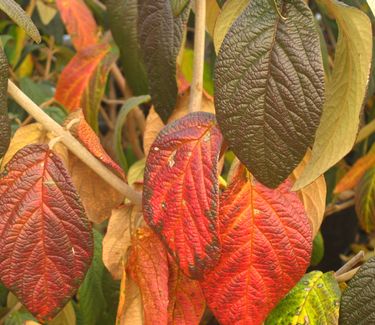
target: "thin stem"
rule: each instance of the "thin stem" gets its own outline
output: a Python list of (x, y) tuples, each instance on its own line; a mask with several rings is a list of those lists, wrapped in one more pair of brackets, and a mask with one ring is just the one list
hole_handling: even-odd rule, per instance
[(0, 320), (0, 325), (4, 324), (6, 319), (12, 314), (17, 311), (21, 309), (22, 308), (22, 304), (19, 302), (17, 302)]
[(98, 160), (76, 139), (66, 130), (51, 118), (16, 86), (10, 79), (8, 82), (8, 92), (13, 99), (31, 115), (37, 121), (43, 125), (48, 131), (52, 132), (57, 136), (61, 136), (61, 142), (82, 161), (95, 172), (105, 181), (135, 204), (140, 205), (142, 201), (141, 194), (137, 192), (117, 176), (108, 169)]
[(360, 268), (361, 267), (357, 267), (347, 272), (335, 277), (338, 283), (339, 282), (346, 282), (350, 280), (357, 272)]
[(373, 133), (375, 132), (375, 120), (372, 120), (372, 121), (363, 127), (359, 132), (355, 143), (357, 144), (363, 141), (367, 138)]
[(335, 272), (335, 276), (337, 277), (349, 271), (361, 261), (364, 257), (364, 251), (360, 250), (362, 251), (359, 252), (347, 262), (337, 271)]
[(342, 203), (338, 204), (331, 204), (327, 205), (324, 215), (326, 217), (338, 212), (346, 209), (355, 205), (355, 200), (354, 198), (350, 198), (350, 199)]
[(206, 8), (206, 0), (195, 0), (195, 24), (194, 47), (193, 77), (192, 79), (191, 90), (189, 104), (189, 112), (199, 111), (201, 108), (203, 85), (204, 60), (205, 40), (205, 30)]

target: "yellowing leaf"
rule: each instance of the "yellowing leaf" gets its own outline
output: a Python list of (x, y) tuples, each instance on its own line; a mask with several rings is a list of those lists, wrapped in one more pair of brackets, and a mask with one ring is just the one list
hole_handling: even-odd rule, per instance
[(326, 97), (320, 124), (317, 131), (312, 151), (312, 158), (299, 179), (294, 186), (295, 190), (305, 187), (345, 156), (352, 148), (355, 142), (359, 125), (359, 117), (366, 92), (368, 82), (372, 56), (372, 32), (371, 23), (367, 15), (357, 9), (333, 0), (321, 0), (322, 4), (326, 6), (329, 13), (336, 19), (339, 29), (339, 33), (332, 76), (327, 86)]
[(45, 26), (49, 24), (55, 16), (57, 13), (57, 9), (43, 2), (45, 1), (42, 0), (37, 0), (36, 4), (40, 19)]
[(50, 325), (75, 325), (76, 323), (76, 317), (74, 308), (72, 302), (69, 302), (64, 308), (53, 320), (48, 323)]
[(143, 158), (132, 165), (129, 170), (128, 175), (128, 184), (131, 185), (132, 185), (138, 182), (143, 182), (144, 172), (146, 159), (144, 158)]
[(225, 36), (232, 24), (245, 8), (248, 4), (250, 0), (227, 0), (224, 4), (222, 8), (221, 12), (216, 21), (214, 32), (214, 44), (216, 53), (218, 53)]
[(217, 19), (221, 11), (221, 10), (216, 0), (207, 0), (206, 5), (206, 29), (209, 34), (210, 34), (212, 38), (214, 34), (214, 30)]
[[(324, 176), (323, 175), (318, 178), (312, 183), (298, 191), (298, 195), (302, 201), (304, 205), (306, 213), (309, 219), (310, 224), (312, 227), (312, 237), (314, 238), (318, 232), (324, 217), (327, 190)], [(293, 172), (291, 176), (293, 180), (298, 180), (304, 169), (308, 163), (311, 158), (311, 151), (309, 150), (302, 161)]]

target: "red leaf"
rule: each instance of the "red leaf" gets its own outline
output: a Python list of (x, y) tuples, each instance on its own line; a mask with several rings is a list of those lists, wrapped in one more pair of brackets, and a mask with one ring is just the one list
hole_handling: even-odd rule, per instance
[(128, 269), (130, 275), (140, 288), (144, 307), (145, 325), (163, 325), (167, 324), (168, 316), (167, 312), (168, 304), (168, 263), (166, 250), (157, 236), (149, 228), (139, 228), (133, 239), (131, 251), (128, 262)]
[(195, 325), (199, 324), (205, 309), (205, 300), (199, 282), (191, 279), (184, 275), (172, 258), (169, 258), (170, 275), (169, 278), (169, 294), (168, 317), (168, 325)]
[(150, 152), (147, 158), (144, 181), (144, 190), (143, 203), (145, 220), (160, 236), (184, 272), (191, 277), (196, 278), (202, 277), (203, 272), (215, 266), (220, 254), (220, 244), (217, 232), (218, 226), (217, 216), (218, 212), (219, 189), (218, 182), (218, 161), (222, 140), (222, 136), (218, 128), (213, 114), (201, 112), (196, 112), (186, 116), (165, 127), (160, 133), (151, 147)]
[(81, 203), (70, 178), (60, 158), (49, 149), (47, 145), (28, 145), (19, 151), (7, 165), (0, 183), (0, 277), (3, 284), (13, 292), (25, 306), (31, 312), (41, 321), (51, 320), (75, 293), (83, 279), (92, 259), (93, 239), (90, 225), (86, 217)]
[(239, 324), (256, 325), (261, 324), (268, 314), (292, 287), (300, 280), (309, 264), (312, 245), (311, 230), (303, 205), (295, 192), (291, 192), (291, 183), (289, 179), (276, 189), (270, 189), (257, 182), (251, 175), (247, 175), (242, 165), (232, 183), (223, 194), (221, 198), (220, 215), (220, 227), (222, 247), (222, 256), (217, 266), (205, 278), (201, 283), (208, 305), (221, 324)]
[(93, 16), (90, 10), (82, 0), (56, 0), (56, 3), (63, 21), (66, 26), (68, 32), (72, 38), (73, 43), (77, 51), (85, 48), (98, 42), (97, 31), (97, 26)]

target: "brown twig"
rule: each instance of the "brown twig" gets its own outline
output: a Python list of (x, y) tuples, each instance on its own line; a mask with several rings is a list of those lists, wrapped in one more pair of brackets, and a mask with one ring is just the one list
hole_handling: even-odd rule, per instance
[(340, 269), (336, 271), (334, 275), (337, 281), (340, 282), (344, 282), (350, 280), (358, 270), (359, 268), (360, 267), (354, 268), (359, 262), (361, 262), (364, 257), (364, 251), (360, 250), (362, 251), (359, 252), (343, 265)]

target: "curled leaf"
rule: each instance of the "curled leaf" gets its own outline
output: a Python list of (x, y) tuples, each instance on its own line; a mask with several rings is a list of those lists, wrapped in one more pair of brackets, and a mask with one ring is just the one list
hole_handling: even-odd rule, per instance
[(5, 154), (8, 149), (10, 141), (11, 134), (11, 130), (10, 123), (8, 115), (7, 91), (8, 87), (9, 65), (6, 56), (2, 47), (0, 47), (0, 158), (2, 158)]

